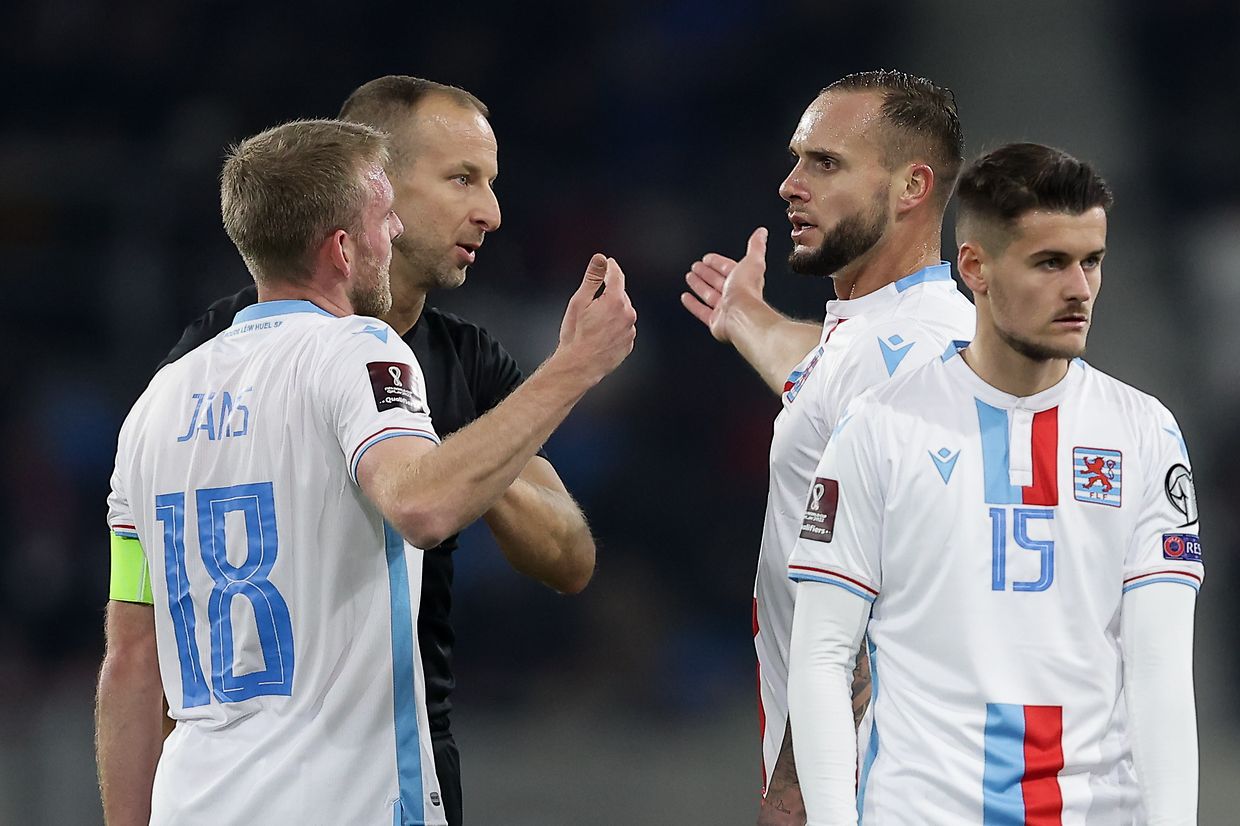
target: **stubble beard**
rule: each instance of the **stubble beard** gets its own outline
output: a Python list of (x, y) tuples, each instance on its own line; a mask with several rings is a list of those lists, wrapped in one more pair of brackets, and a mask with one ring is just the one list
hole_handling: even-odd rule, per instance
[(417, 286), (427, 291), (437, 289), (453, 289), (462, 285), (466, 278), (466, 270), (455, 266), (445, 261), (430, 248), (419, 244), (406, 233), (393, 241), (393, 253), (401, 256), (405, 264), (405, 270), (412, 274)]
[(372, 257), (368, 255), (363, 258), (363, 264), (367, 277), (364, 282), (360, 281), (350, 295), (350, 299), (355, 314), (379, 318), (388, 312), (392, 305), (392, 296), (390, 280), (389, 265), (382, 264), (377, 256)]
[(1069, 360), (1083, 356), (1085, 352), (1085, 345), (1068, 347), (1057, 347), (1039, 342), (1006, 329), (998, 322), (998, 316), (1008, 316), (1012, 308), (1004, 293), (992, 285), (990, 289), (991, 317), (998, 337), (1015, 352), (1035, 362), (1042, 363), (1054, 360)]
[(868, 252), (881, 240), (887, 229), (888, 219), (886, 207), (887, 190), (877, 192), (869, 212), (859, 211), (843, 218), (828, 232), (824, 233), (823, 241), (816, 247), (808, 250), (794, 248), (788, 259), (789, 267), (798, 274), (826, 277), (832, 276)]

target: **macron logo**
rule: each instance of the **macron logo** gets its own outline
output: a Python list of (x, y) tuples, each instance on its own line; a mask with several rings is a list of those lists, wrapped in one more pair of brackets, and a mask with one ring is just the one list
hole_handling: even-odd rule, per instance
[(354, 335), (365, 334), (371, 334), (381, 342), (387, 344), (388, 328), (384, 327), (379, 327), (368, 323), (364, 329), (354, 332)]
[(949, 482), (960, 453), (959, 449), (953, 454), (945, 447), (936, 452), (928, 452), (945, 485)]
[(901, 336), (893, 335), (885, 341), (879, 337), (878, 341), (889, 377), (892, 376), (915, 342), (909, 342), (905, 344)]

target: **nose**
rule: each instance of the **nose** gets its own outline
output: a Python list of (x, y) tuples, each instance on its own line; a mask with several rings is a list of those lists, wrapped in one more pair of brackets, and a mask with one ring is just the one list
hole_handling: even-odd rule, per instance
[(399, 216), (393, 211), (389, 228), (391, 241), (400, 236), (404, 234), (405, 228)]
[(1090, 282), (1090, 276), (1080, 262), (1076, 262), (1064, 270), (1063, 297), (1068, 301), (1084, 303), (1092, 299), (1094, 290)]
[(779, 193), (782, 199), (791, 204), (809, 201), (809, 194), (801, 176), (801, 166), (799, 162), (788, 174), (779, 187)]
[(484, 189), (484, 194), (471, 219), (475, 225), (485, 232), (493, 231), (499, 228), (502, 220), (502, 216), (497, 196), (489, 186)]

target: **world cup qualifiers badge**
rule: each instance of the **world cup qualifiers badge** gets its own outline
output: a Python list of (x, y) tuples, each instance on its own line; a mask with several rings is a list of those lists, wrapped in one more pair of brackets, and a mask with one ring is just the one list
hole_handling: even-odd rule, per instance
[(831, 542), (838, 503), (838, 480), (819, 477), (815, 479), (810, 491), (809, 499), (800, 534), (801, 538), (827, 543)]
[(405, 363), (383, 362), (372, 362), (367, 365), (371, 385), (379, 412), (394, 408), (400, 408), (412, 413), (426, 412), (414, 392), (415, 386), (411, 367)]

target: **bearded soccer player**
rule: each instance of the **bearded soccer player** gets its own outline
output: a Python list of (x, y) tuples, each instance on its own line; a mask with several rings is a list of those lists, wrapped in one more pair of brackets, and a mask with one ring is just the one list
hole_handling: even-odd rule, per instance
[[(1189, 455), (1175, 418), (1156, 400), (1081, 361), (1102, 278), (1111, 192), (1092, 167), (1045, 145), (1011, 144), (983, 156), (966, 168), (959, 185), (958, 268), (977, 306), (977, 336), (916, 371), (870, 390), (851, 405), (820, 463), (788, 575), (798, 583), (791, 656), (790, 694), (799, 774), (811, 824), (1041, 826), (1084, 824), (1196, 824), (1198, 766), (1191, 654), (1195, 599), (1204, 574)], [(867, 635), (874, 687), (859, 773), (846, 679), (862, 635)]]
[[(390, 310), (392, 241), (403, 229), (385, 169), (390, 160), (385, 133), (343, 121), (298, 121), (266, 131), (230, 151), (220, 180), (224, 225), (257, 283), (259, 302), (242, 310), (222, 334), (156, 374), (122, 426), (108, 510), (114, 551), (105, 656), (98, 683), (97, 750), (105, 816), (109, 825), (220, 823), (445, 824), (447, 820), (437, 781), (414, 621), (418, 614), (423, 548), (434, 547), (495, 504), (578, 400), (626, 357), (633, 344), (635, 318), (616, 262), (596, 254), (564, 315), (558, 347), (534, 375), (491, 412), (440, 443), (427, 410), (424, 376), (410, 347), (377, 317)], [(178, 724), (165, 742), (161, 732), (161, 693)]]
[[(501, 212), (493, 187), (498, 172), (497, 145), (487, 107), (473, 95), (456, 87), (407, 76), (384, 76), (360, 86), (344, 103), (339, 117), (381, 129), (391, 135), (392, 157), (387, 170), (394, 189), (394, 211), (404, 219), (405, 232), (393, 242), (391, 273), (393, 303), (383, 318), (413, 349), (425, 375), (427, 396), (438, 432), (446, 436), (491, 410), (523, 381), (517, 362), (485, 328), (427, 304), (430, 292), (461, 286), (487, 235), (501, 227)], [(596, 550), (586, 520), (542, 451), (524, 467), (517, 480), (483, 517), (512, 567), (563, 593), (581, 592), (593, 574)], [(451, 826), (462, 822), (460, 759), (451, 729), (454, 635), (450, 616), (456, 534), (426, 552), (422, 574), (423, 600), (418, 619), (418, 641), (422, 650), (435, 760)], [(174, 361), (228, 327), (237, 313), (257, 300), (254, 286), (218, 302), (188, 328), (166, 361)]]
[[(795, 591), (786, 573), (814, 469), (848, 402), (869, 387), (939, 356), (950, 340), (972, 336), (974, 311), (955, 286), (948, 263), (939, 260), (943, 214), (962, 160), (963, 140), (953, 95), (930, 81), (894, 70), (852, 74), (826, 87), (805, 111), (788, 145), (795, 164), (780, 188), (792, 227), (790, 265), (797, 273), (833, 279), (837, 300), (829, 301), (822, 325), (795, 322), (775, 312), (762, 298), (767, 235), (761, 227), (750, 237), (746, 256), (738, 262), (714, 253), (693, 264), (682, 303), (719, 341), (730, 342), (781, 398), (783, 408), (776, 420), (771, 444), (769, 490), (754, 593), (753, 620), (758, 663), (763, 786), (759, 824), (804, 824), (788, 723), (787, 664)], [(868, 697), (868, 668), (859, 667), (856, 690), (859, 712)]]

